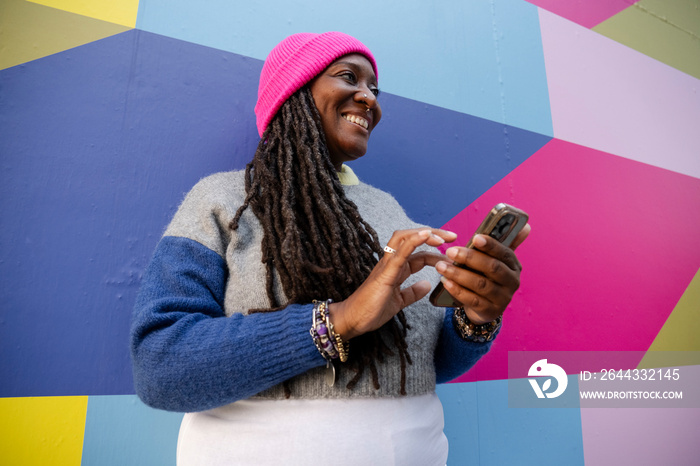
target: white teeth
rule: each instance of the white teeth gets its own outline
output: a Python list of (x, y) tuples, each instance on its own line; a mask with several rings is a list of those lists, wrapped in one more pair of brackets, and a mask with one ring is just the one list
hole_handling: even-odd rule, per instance
[(362, 126), (363, 128), (368, 129), (368, 121), (363, 118), (357, 116), (351, 115), (343, 115), (344, 118), (349, 121), (355, 124)]

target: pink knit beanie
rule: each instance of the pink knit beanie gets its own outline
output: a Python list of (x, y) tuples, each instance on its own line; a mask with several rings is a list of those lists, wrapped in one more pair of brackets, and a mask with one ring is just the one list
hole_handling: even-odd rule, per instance
[(315, 77), (338, 58), (351, 53), (359, 53), (365, 55), (369, 60), (377, 76), (377, 69), (375, 60), (369, 49), (358, 40), (346, 34), (339, 32), (327, 32), (322, 34), (310, 33), (300, 33), (289, 36), (274, 47), (266, 59), (261, 74), (258, 93), (258, 99), (255, 108), (257, 128), (261, 137), (267, 126), (283, 103), (295, 92)]

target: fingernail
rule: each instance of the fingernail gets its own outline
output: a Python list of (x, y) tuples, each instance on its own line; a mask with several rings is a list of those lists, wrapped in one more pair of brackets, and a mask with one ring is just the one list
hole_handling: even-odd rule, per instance
[(455, 247), (450, 247), (445, 251), (445, 255), (451, 259), (455, 259), (457, 255), (457, 248)]
[(481, 247), (485, 246), (487, 242), (483, 235), (477, 235), (473, 238), (472, 243), (477, 247)]
[(447, 268), (447, 263), (443, 261), (439, 261), (436, 265), (435, 267), (438, 272), (440, 273), (444, 273)]
[(437, 235), (433, 234), (433, 238), (439, 242), (441, 244), (442, 244), (446, 241), (444, 239)]
[(431, 230), (427, 230), (427, 229), (419, 232), (419, 236), (423, 238), (427, 238), (432, 234)]

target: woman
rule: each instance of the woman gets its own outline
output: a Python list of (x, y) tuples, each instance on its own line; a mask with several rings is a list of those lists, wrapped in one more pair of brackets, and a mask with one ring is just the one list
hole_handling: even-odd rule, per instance
[[(369, 136), (381, 118), (376, 62), (370, 51), (358, 40), (336, 31), (323, 34), (295, 34), (276, 46), (266, 60), (261, 75), (256, 114), (261, 140), (253, 160), (244, 171), (215, 174), (202, 180), (189, 192), (165, 233), (144, 276), (134, 315), (131, 343), (136, 391), (146, 403), (157, 408), (185, 412), (178, 445), (178, 464), (307, 464), (330, 455), (336, 464), (445, 464), (447, 453), (441, 406), (434, 391), (436, 382), (445, 382), (463, 373), (488, 351), (504, 310), (518, 286), (521, 267), (513, 252), (487, 237), (475, 238), (476, 249), (449, 248), (446, 259), (433, 248), (456, 239), (456, 234), (412, 223), (392, 196), (359, 181), (345, 163), (365, 155)], [(435, 308), (422, 298), (431, 290), (431, 266), (438, 270), (448, 291), (466, 307), (455, 310)], [(452, 265), (453, 261), (466, 265), (482, 275)]]

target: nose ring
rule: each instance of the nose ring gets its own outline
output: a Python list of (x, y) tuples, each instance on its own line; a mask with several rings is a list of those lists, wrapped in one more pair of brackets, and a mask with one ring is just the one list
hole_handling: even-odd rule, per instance
[(363, 96), (365, 99), (369, 97), (368, 96), (365, 92), (363, 95)]

